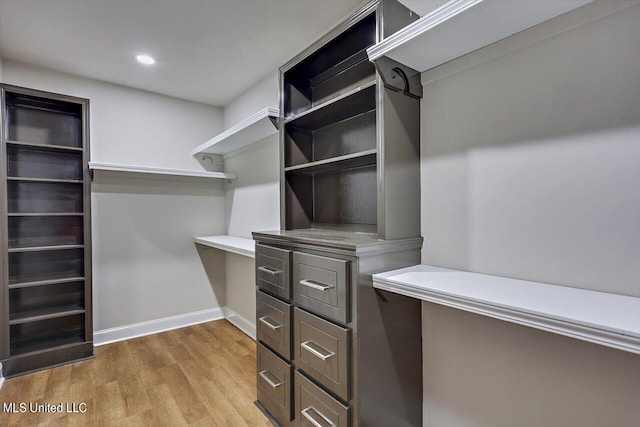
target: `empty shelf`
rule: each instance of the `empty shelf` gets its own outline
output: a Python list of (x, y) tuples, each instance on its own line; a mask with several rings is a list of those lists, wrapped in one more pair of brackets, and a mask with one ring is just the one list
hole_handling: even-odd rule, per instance
[(79, 276), (77, 277), (72, 277), (68, 278), (56, 279), (37, 281), (17, 283), (13, 284), (9, 284), (8, 288), (11, 289), (25, 288), (27, 287), (42, 286), (55, 284), (59, 284), (71, 282), (75, 282), (84, 281), (86, 278)]
[(83, 307), (79, 305), (70, 305), (72, 306), (56, 307), (28, 311), (12, 314), (10, 316), (9, 325), (13, 325), (44, 320), (80, 314), (84, 313), (85, 311)]
[(80, 153), (84, 149), (79, 147), (56, 145), (52, 144), (36, 143), (26, 142), (11, 140), (6, 141), (7, 144), (20, 146), (38, 148), (54, 150), (73, 151), (79, 151)]
[(235, 175), (219, 172), (200, 171), (164, 168), (141, 166), (117, 164), (89, 162), (89, 169), (96, 171), (125, 172), (132, 173), (136, 173), (152, 175), (163, 175), (181, 177), (212, 179), (224, 179), (231, 180), (235, 179)]
[(522, 1), (453, 0), (426, 15), (368, 49), (369, 60), (374, 61), (382, 57), (387, 57), (421, 72), (428, 70), (481, 48), (591, 2), (591, 0)]
[(269, 136), (277, 133), (278, 129), (277, 122), (280, 114), (278, 109), (266, 107), (255, 114), (197, 147), (190, 153), (194, 156), (207, 153), (212, 154), (224, 154), (257, 142)]
[(295, 128), (308, 129), (317, 129), (325, 126), (354, 116), (375, 109), (375, 93), (376, 83), (375, 79), (346, 93), (286, 119), (285, 123)]
[(49, 246), (39, 246), (29, 247), (9, 248), (8, 251), (9, 253), (24, 252), (32, 252), (54, 250), (63, 250), (84, 248), (84, 245), (53, 245)]
[(640, 298), (568, 287), (500, 277), (422, 265), (373, 275), (374, 287), (380, 289), (478, 314), (507, 321), (634, 353), (640, 354)]
[(81, 184), (85, 181), (80, 180), (66, 179), (60, 179), (38, 178), (16, 177), (8, 177), (7, 180), (10, 181), (15, 181), (34, 182), (57, 183), (66, 183)]
[(212, 236), (198, 237), (194, 238), (194, 241), (199, 244), (223, 250), (229, 252), (253, 258), (255, 257), (255, 244), (252, 239), (226, 235), (219, 235), (217, 236)]
[(289, 172), (296, 171), (302, 173), (313, 173), (324, 172), (341, 169), (346, 169), (364, 166), (370, 166), (376, 164), (377, 149), (373, 149), (364, 151), (326, 159), (289, 167), (285, 167), (285, 172)]

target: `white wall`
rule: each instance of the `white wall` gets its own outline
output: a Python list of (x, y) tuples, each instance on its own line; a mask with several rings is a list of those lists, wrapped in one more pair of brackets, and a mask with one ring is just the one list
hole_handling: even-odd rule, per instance
[[(222, 280), (209, 263), (203, 263), (201, 257), (208, 258), (207, 253), (199, 253), (192, 239), (198, 235), (223, 234), (225, 226), (224, 191), (222, 184), (164, 179), (144, 179), (131, 175), (99, 174), (92, 185), (94, 310), (94, 329), (101, 330), (214, 308), (224, 304), (224, 291)], [(5, 60), (3, 64), (3, 81), (12, 84), (89, 98), (91, 109), (91, 159), (95, 161), (202, 170), (189, 153), (192, 148), (221, 131), (222, 109), (83, 78), (80, 78)]]
[[(278, 230), (280, 226), (279, 219), (279, 160), (278, 135), (275, 134), (249, 147), (225, 156), (225, 171), (238, 175), (233, 189), (228, 190), (226, 196), (226, 225), (228, 234), (250, 238), (252, 231)], [(255, 282), (254, 259), (228, 253), (225, 261), (227, 306), (255, 325)], [(232, 103), (224, 108), (224, 125), (228, 127), (266, 107), (278, 108), (278, 96), (277, 73), (273, 72), (254, 85)]]
[[(421, 141), (423, 263), (478, 272), (636, 296), (640, 296), (640, 220), (640, 86), (637, 81), (640, 74), (640, 4), (550, 38), (538, 40), (538, 35), (553, 28), (554, 23), (514, 36), (520, 47), (513, 50), (514, 40), (498, 43), (474, 55), (479, 62), (470, 68), (467, 58), (423, 74)], [(424, 424), (435, 427), (632, 426), (640, 419), (640, 356), (425, 303), (423, 307), (424, 383)]]

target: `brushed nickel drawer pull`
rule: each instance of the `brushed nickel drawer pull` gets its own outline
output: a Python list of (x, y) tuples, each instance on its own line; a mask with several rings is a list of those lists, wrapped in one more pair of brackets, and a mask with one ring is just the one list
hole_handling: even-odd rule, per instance
[[(328, 350), (317, 344), (312, 341), (305, 341), (300, 344), (301, 347), (322, 360), (325, 361), (335, 355), (335, 353)], [(325, 355), (311, 346), (311, 345), (315, 346), (327, 353)]]
[(259, 266), (257, 269), (262, 272), (266, 273), (273, 276), (281, 274), (282, 272), (281, 270), (277, 270), (266, 266)]
[(279, 381), (272, 373), (267, 370), (264, 370), (259, 372), (260, 377), (266, 382), (273, 388), (275, 389), (283, 384), (283, 382), (281, 381), (277, 383), (270, 379), (267, 375), (267, 373), (275, 378)]
[(331, 421), (320, 412), (311, 406), (309, 406), (301, 411), (302, 416), (308, 420), (314, 427), (325, 427), (321, 423), (316, 420), (310, 413), (311, 409), (312, 410), (319, 415), (326, 424), (330, 427), (334, 427), (337, 425)]
[(328, 290), (335, 287), (335, 285), (329, 284), (325, 284), (311, 280), (304, 279), (299, 281), (300, 284), (317, 290), (324, 291)]
[(274, 321), (267, 316), (263, 316), (258, 319), (261, 323), (265, 325), (272, 330), (276, 330), (285, 326)]

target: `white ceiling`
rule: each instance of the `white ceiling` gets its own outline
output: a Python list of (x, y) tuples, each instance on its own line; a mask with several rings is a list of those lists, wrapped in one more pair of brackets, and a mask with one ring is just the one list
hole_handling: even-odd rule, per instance
[[(254, 83), (287, 61), (358, 6), (363, 0), (0, 0), (0, 57), (100, 80), (111, 82), (176, 97), (221, 106), (226, 105)], [(141, 52), (155, 56), (157, 64), (148, 68), (138, 64), (133, 57)]]

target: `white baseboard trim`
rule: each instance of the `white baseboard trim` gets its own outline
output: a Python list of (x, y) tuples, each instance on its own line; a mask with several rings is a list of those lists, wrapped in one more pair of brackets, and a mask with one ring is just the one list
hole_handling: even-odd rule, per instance
[(224, 314), (224, 308), (218, 308), (210, 309), (143, 322), (119, 327), (101, 330), (94, 332), (94, 345), (99, 346), (111, 343), (172, 330), (210, 321), (219, 320), (226, 317)]
[(256, 327), (255, 323), (242, 316), (229, 307), (223, 307), (224, 318), (254, 340), (256, 340)]

